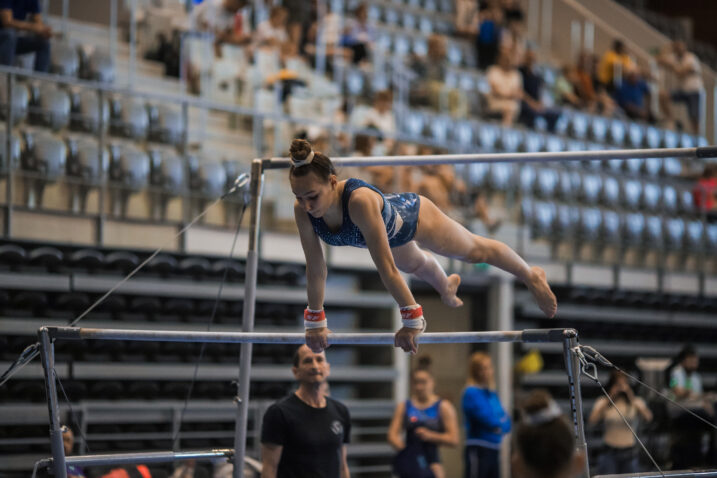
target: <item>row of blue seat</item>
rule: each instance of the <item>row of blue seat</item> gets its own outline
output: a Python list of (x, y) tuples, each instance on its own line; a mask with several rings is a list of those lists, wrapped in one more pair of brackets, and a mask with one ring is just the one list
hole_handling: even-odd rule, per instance
[(645, 215), (638, 213), (620, 213), (612, 210), (563, 204), (556, 205), (550, 202), (535, 202), (524, 198), (521, 209), (524, 220), (530, 227), (534, 238), (546, 238), (553, 241), (585, 241), (598, 245), (620, 246), (625, 249), (631, 247), (644, 251), (664, 250), (679, 252), (686, 254), (700, 254), (717, 255), (717, 224), (705, 224), (699, 219), (685, 221), (681, 218), (658, 215)]

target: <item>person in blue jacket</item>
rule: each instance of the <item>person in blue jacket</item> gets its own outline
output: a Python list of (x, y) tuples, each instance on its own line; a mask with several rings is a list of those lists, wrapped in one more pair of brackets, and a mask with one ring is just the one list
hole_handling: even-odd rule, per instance
[(482, 352), (474, 352), (470, 358), (468, 383), (463, 393), (462, 406), (466, 428), (466, 443), (464, 455), (465, 462), (464, 473), (464, 478), (500, 478), (499, 456), (502, 437), (511, 430), (511, 419), (504, 409), (495, 390), (494, 371), (490, 356)]

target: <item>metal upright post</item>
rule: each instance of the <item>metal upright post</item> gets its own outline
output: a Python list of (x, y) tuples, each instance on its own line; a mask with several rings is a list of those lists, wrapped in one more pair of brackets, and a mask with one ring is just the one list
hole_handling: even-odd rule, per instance
[(6, 184), (6, 208), (4, 220), (4, 233), (6, 238), (12, 237), (12, 207), (14, 191), (13, 177), (12, 144), (12, 134), (13, 112), (12, 100), (13, 86), (15, 76), (8, 73), (6, 85), (7, 89), (6, 122), (5, 154), (7, 171)]
[(40, 345), (40, 350), (45, 380), (50, 422), (50, 441), (53, 458), (53, 473), (56, 478), (67, 478), (67, 474), (63, 441), (60, 419), (60, 413), (54, 373), (54, 347), (51, 341), (48, 329), (43, 327), (38, 330)]
[[(264, 176), (262, 159), (256, 159), (252, 161), (250, 194), (251, 198), (249, 243), (246, 261), (245, 286), (242, 329), (243, 332), (252, 332), (254, 328), (254, 319), (258, 258), (258, 246), (260, 223), (260, 209), (262, 197)], [(248, 413), (252, 351), (252, 343), (245, 343), (241, 345), (237, 413), (235, 428), (235, 454), (233, 478), (243, 478), (243, 466), (246, 449), (246, 432), (248, 421)]]
[(590, 476), (589, 469), (587, 444), (585, 435), (583, 411), (583, 402), (581, 393), (580, 374), (581, 373), (579, 360), (572, 350), (578, 346), (578, 336), (577, 331), (570, 329), (564, 330), (564, 338), (563, 343), (565, 364), (569, 382), (570, 398), (570, 403), (575, 429), (577, 450), (585, 455), (585, 478)]
[(130, 0), (130, 20), (129, 43), (129, 76), (128, 81), (130, 90), (134, 90), (136, 73), (136, 38), (137, 34), (136, 23), (136, 14), (137, 0)]
[(109, 172), (109, 164), (105, 164), (105, 154), (106, 140), (105, 127), (106, 129), (104, 111), (105, 113), (105, 92), (101, 89), (97, 90), (99, 109), (98, 134), (98, 157), (101, 182), (98, 193), (98, 213), (96, 227), (96, 242), (98, 246), (102, 246), (104, 239), (105, 215), (105, 201), (108, 190)]

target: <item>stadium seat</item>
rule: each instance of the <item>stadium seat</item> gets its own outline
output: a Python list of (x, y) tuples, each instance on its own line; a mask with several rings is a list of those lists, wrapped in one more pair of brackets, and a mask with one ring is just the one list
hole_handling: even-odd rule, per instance
[(91, 249), (82, 249), (69, 253), (67, 257), (71, 266), (89, 270), (93, 270), (101, 268), (104, 264), (105, 260), (105, 256), (99, 251)]
[(624, 234), (626, 245), (633, 246), (641, 246), (644, 240), (646, 223), (644, 214), (639, 213), (629, 213), (625, 216), (624, 223)]
[(150, 161), (146, 153), (137, 149), (132, 145), (110, 145), (110, 167), (109, 171), (110, 179), (114, 183), (111, 189), (111, 209), (116, 216), (126, 217), (128, 204), (131, 195), (143, 189), (148, 185), (150, 178)]
[(245, 268), (243, 264), (237, 260), (222, 259), (215, 261), (212, 265), (212, 271), (214, 274), (222, 276), (226, 273), (228, 280), (243, 280), (245, 275)]
[(553, 135), (547, 135), (545, 141), (545, 150), (548, 152), (558, 152), (565, 151), (566, 147), (565, 141), (561, 137)]
[(471, 122), (466, 120), (460, 121), (455, 121), (452, 135), (455, 141), (463, 148), (468, 148), (473, 146), (474, 142), (474, 127)]
[(418, 112), (413, 112), (410, 114), (405, 116), (405, 120), (403, 123), (406, 133), (412, 137), (418, 139), (422, 137), (424, 128), (426, 123), (426, 117), (422, 113)]
[(620, 146), (624, 143), (627, 132), (627, 126), (622, 120), (614, 119), (610, 121), (608, 133), (608, 138), (612, 144)]
[(521, 146), (521, 151), (531, 153), (539, 152), (543, 150), (545, 145), (545, 138), (542, 134), (538, 133), (526, 132), (524, 139)]
[(568, 133), (571, 137), (576, 139), (583, 140), (587, 138), (587, 135), (589, 123), (589, 118), (586, 114), (578, 112), (572, 112), (569, 123), (568, 128)]
[(678, 209), (678, 196), (677, 191), (674, 186), (670, 185), (665, 185), (662, 191), (662, 207), (665, 212), (670, 213), (676, 213)]
[(183, 318), (194, 313), (195, 311), (195, 301), (181, 297), (179, 298), (169, 298), (164, 302), (163, 313), (176, 316)]
[(467, 176), (468, 182), (471, 187), (479, 188), (483, 186), (487, 183), (488, 177), (490, 170), (490, 165), (487, 163), (472, 163), (467, 166)]
[(547, 199), (552, 199), (555, 193), (559, 183), (559, 176), (557, 171), (552, 169), (542, 168), (538, 170), (536, 185), (536, 193), (539, 197)]
[(136, 140), (145, 140), (148, 134), (149, 122), (149, 117), (148, 112), (142, 100), (135, 98), (126, 98), (122, 100), (113, 100), (111, 103), (111, 114), (112, 118), (110, 131), (114, 134)]
[(68, 149), (70, 153), (67, 160), (67, 175), (74, 178), (79, 178), (81, 182), (69, 182), (68, 186), (70, 190), (70, 208), (74, 213), (85, 212), (88, 194), (91, 188), (99, 186), (104, 179), (109, 166), (109, 153), (107, 149), (103, 149), (101, 157), (97, 141), (93, 138), (86, 138), (67, 138)]
[(683, 189), (678, 192), (679, 210), (683, 213), (689, 215), (696, 215), (696, 209), (693, 195), (691, 190), (687, 189)]
[(603, 183), (601, 194), (601, 202), (606, 206), (611, 208), (615, 208), (618, 206), (620, 198), (620, 184), (617, 178), (613, 176), (609, 176), (604, 178)]
[(110, 83), (114, 82), (115, 76), (114, 66), (110, 54), (100, 49), (96, 48), (88, 57), (84, 71), (86, 79), (97, 81), (105, 83)]
[(648, 175), (654, 177), (658, 176), (661, 172), (663, 168), (663, 162), (664, 162), (662, 158), (648, 158), (644, 160), (642, 170)]
[(503, 152), (516, 152), (520, 150), (523, 142), (523, 134), (518, 130), (510, 128), (502, 128), (496, 147)]
[(181, 196), (185, 191), (185, 164), (183, 159), (172, 152), (165, 150), (151, 150), (149, 154), (150, 166), (150, 182), (152, 186), (151, 195), (151, 214), (155, 219), (166, 220), (169, 201), (176, 197)]
[(662, 142), (662, 136), (661, 131), (657, 128), (653, 126), (647, 126), (645, 128), (642, 146), (653, 149), (659, 148)]
[(685, 245), (687, 253), (702, 253), (705, 249), (705, 224), (699, 220), (691, 220), (686, 223)]
[(642, 204), (643, 208), (650, 212), (657, 212), (660, 206), (661, 200), (661, 195), (662, 189), (659, 184), (653, 183), (646, 183), (643, 185)]
[(556, 229), (557, 237), (561, 239), (568, 239), (572, 237), (580, 220), (580, 211), (578, 207), (570, 205), (562, 204), (557, 207), (556, 224)]
[(39, 96), (35, 104), (31, 104), (29, 118), (31, 122), (45, 126), (57, 131), (69, 125), (71, 105), (69, 94), (66, 91), (59, 89), (53, 84), (46, 83), (37, 89)]
[(14, 244), (2, 244), (0, 247), (0, 264), (5, 265), (18, 265), (24, 263), (27, 257), (27, 253), (24, 248), (18, 245)]
[(623, 160), (623, 164), (627, 172), (634, 175), (639, 175), (644, 165), (645, 159), (639, 158), (632, 158)]
[(507, 191), (512, 186), (513, 182), (514, 165), (510, 163), (495, 163), (490, 165), (489, 184), (494, 190), (503, 191)]
[(672, 130), (663, 130), (662, 134), (661, 147), (664, 148), (677, 148), (679, 145), (679, 134)]
[(534, 188), (536, 180), (537, 174), (535, 169), (536, 168), (529, 164), (526, 164), (519, 167), (518, 178), (519, 187), (521, 194), (526, 195), (532, 195)]
[(707, 224), (705, 232), (706, 247), (711, 254), (717, 253), (717, 224)]
[[(21, 140), (19, 136), (13, 133), (11, 136), (11, 156), (12, 160), (10, 166), (14, 169), (18, 167), (20, 163), (21, 151)], [(0, 124), (0, 172), (6, 172), (9, 165), (6, 156), (6, 138), (7, 138), (4, 126)]]
[(554, 238), (554, 230), (557, 214), (556, 204), (544, 202), (536, 202), (534, 210), (534, 223), (532, 229), (536, 237)]
[(39, 265), (48, 269), (54, 269), (63, 262), (64, 258), (63, 252), (56, 248), (48, 246), (43, 246), (31, 250), (28, 255), (28, 261), (30, 264)]
[(150, 114), (150, 139), (156, 141), (173, 145), (179, 145), (183, 138), (185, 125), (180, 111), (165, 105), (160, 105), (153, 110), (154, 114)]
[(580, 190), (581, 180), (580, 172), (568, 170), (560, 170), (559, 177), (558, 189), (560, 197), (565, 201), (571, 201), (575, 200), (577, 195)]
[(72, 113), (70, 123), (70, 127), (75, 130), (92, 133), (97, 133), (102, 123), (103, 130), (107, 130), (109, 126), (110, 109), (107, 100), (103, 101), (102, 110), (100, 113), (99, 96), (95, 91), (84, 90), (79, 93), (72, 95)]
[(682, 251), (685, 241), (685, 224), (683, 220), (679, 218), (669, 218), (664, 221), (665, 239), (666, 246), (671, 250), (676, 251)]
[(210, 273), (211, 267), (209, 260), (201, 257), (189, 257), (180, 261), (178, 267), (179, 271), (184, 274), (188, 274), (197, 277), (201, 277)]
[[(13, 86), (12, 99), (9, 104), (12, 108), (13, 125), (17, 125), (26, 119), (28, 114), (28, 110), (30, 103), (30, 93), (26, 85), (16, 81)], [(7, 116), (7, 108), (8, 104), (7, 97), (7, 89), (6, 80), (0, 78), (0, 119), (6, 120)], [(5, 131), (4, 125), (2, 129), (3, 135)]]
[(51, 44), (50, 72), (56, 74), (75, 77), (78, 75), (80, 67), (80, 59), (77, 50), (68, 43), (64, 41), (56, 41)]
[(642, 191), (642, 183), (638, 180), (631, 179), (623, 182), (622, 187), (622, 202), (626, 208), (633, 210), (638, 210), (641, 203)]
[(53, 311), (58, 309), (71, 311), (76, 314), (85, 311), (91, 304), (89, 296), (87, 294), (76, 292), (71, 292), (69, 293), (64, 293), (59, 295), (53, 303)]
[(602, 187), (602, 180), (600, 176), (596, 174), (586, 174), (582, 176), (581, 181), (580, 198), (588, 204), (593, 205), (597, 204), (599, 200)]
[(623, 236), (621, 216), (616, 212), (612, 210), (606, 210), (602, 212), (603, 217), (602, 220), (602, 231), (601, 236), (604, 243), (611, 245), (617, 245), (621, 243)]
[(45, 131), (39, 131), (35, 134), (26, 134), (26, 141), (28, 149), (22, 163), (23, 169), (33, 174), (26, 178), (25, 200), (28, 207), (34, 208), (42, 205), (45, 186), (54, 182), (64, 175), (66, 169), (67, 155), (67, 147), (61, 139)]
[(125, 272), (127, 272), (135, 268), (139, 265), (140, 261), (136, 254), (128, 251), (116, 251), (106, 255), (105, 261), (108, 268), (115, 269)]
[(449, 129), (452, 129), (452, 122), (450, 118), (444, 115), (436, 115), (431, 118), (430, 123), (430, 128), (432, 139), (440, 143), (445, 143), (448, 137)]
[(681, 135), (680, 133), (679, 143), (679, 147), (684, 148), (688, 148), (697, 147), (695, 139), (692, 135), (686, 133), (682, 133)]
[(148, 263), (147, 268), (152, 271), (157, 272), (163, 275), (167, 275), (175, 272), (178, 267), (178, 263), (177, 259), (172, 256), (165, 254), (158, 254)]
[(680, 176), (682, 173), (682, 162), (677, 158), (672, 157), (663, 159), (663, 169), (662, 171), (665, 176)]
[(210, 160), (205, 160), (200, 163), (196, 157), (189, 157), (190, 179), (190, 188), (205, 199), (216, 199), (222, 195), (227, 181), (226, 171), (220, 161)]
[(595, 241), (600, 238), (602, 225), (602, 216), (601, 211), (597, 208), (589, 207), (587, 208), (583, 208), (580, 212), (580, 218), (578, 231), (580, 239), (581, 238), (588, 241)]
[(645, 242), (645, 247), (653, 249), (662, 249), (665, 244), (663, 220), (661, 216), (650, 215), (645, 218), (645, 231), (646, 235)]
[(627, 135), (627, 146), (634, 148), (639, 148), (643, 145), (643, 141), (645, 136), (645, 128), (639, 124), (634, 122), (630, 122), (628, 126)]
[(603, 117), (596, 116), (591, 118), (590, 117), (589, 128), (589, 136), (591, 140), (600, 143), (604, 143), (607, 137), (609, 124), (608, 119)]
[(500, 130), (496, 125), (483, 124), (479, 126), (478, 133), (478, 137), (479, 143), (481, 148), (487, 152), (495, 151), (496, 147), (496, 143), (500, 134)]

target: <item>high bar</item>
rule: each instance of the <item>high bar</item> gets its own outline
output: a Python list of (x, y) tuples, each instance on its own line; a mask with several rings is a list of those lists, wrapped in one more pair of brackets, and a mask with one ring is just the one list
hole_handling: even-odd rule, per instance
[[(263, 333), (172, 331), (106, 329), (65, 327), (46, 327), (51, 337), (59, 339), (82, 340), (86, 339), (103, 340), (126, 340), (172, 342), (233, 343), (288, 344), (305, 344), (305, 335), (301, 333)], [(578, 335), (574, 329), (529, 329), (520, 331), (445, 332), (437, 333), (424, 333), (418, 337), (417, 342), (422, 344), (451, 343), (542, 342), (560, 342), (567, 338)], [(328, 339), (330, 345), (394, 345), (394, 333), (331, 333)]]
[[(526, 163), (605, 160), (616, 159), (703, 158), (717, 158), (717, 145), (693, 148), (624, 149), (616, 150), (550, 152), (524, 153), (493, 153), (408, 156), (379, 156), (357, 157), (341, 157), (331, 158), (332, 163), (337, 166), (414, 166), (430, 164), (460, 164), (506, 162), (513, 163), (517, 162)], [(276, 157), (262, 160), (264, 169), (285, 169), (290, 167), (291, 163), (290, 158)]]
[[(68, 465), (87, 466), (92, 466), (128, 464), (140, 463), (144, 464), (151, 463), (161, 463), (193, 459), (202, 460), (208, 460), (225, 457), (230, 458), (234, 456), (234, 449), (214, 449), (206, 451), (164, 452), (145, 452), (114, 454), (82, 455), (66, 457), (65, 460)], [(53, 461), (50, 457), (39, 461), (39, 466), (47, 466)]]

